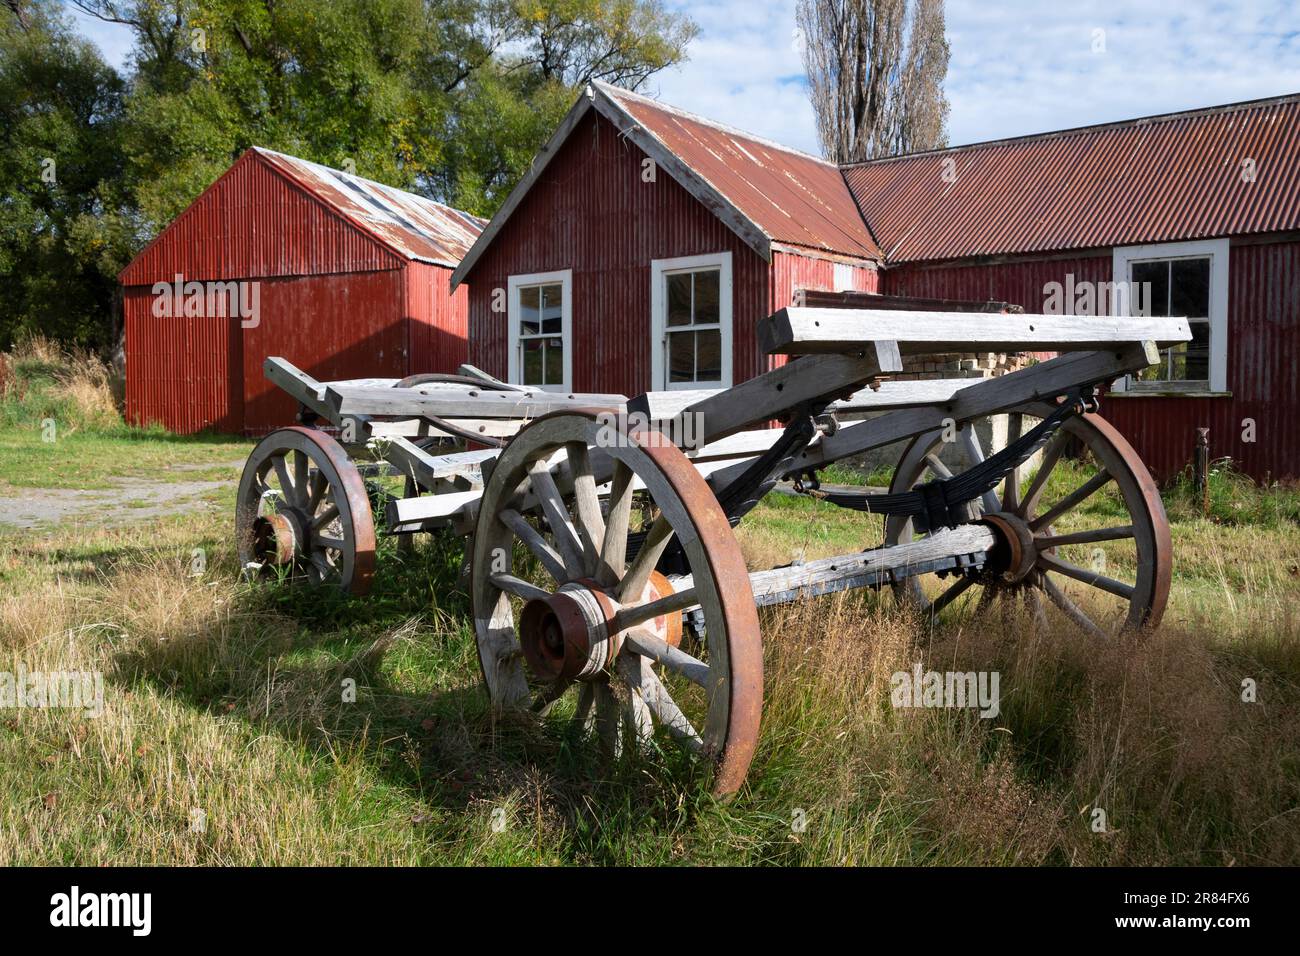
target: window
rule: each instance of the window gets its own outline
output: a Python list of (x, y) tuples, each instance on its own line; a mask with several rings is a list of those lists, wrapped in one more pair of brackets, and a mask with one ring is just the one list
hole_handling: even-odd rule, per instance
[(509, 382), (550, 390), (567, 391), (571, 389), (572, 293), (571, 270), (560, 272), (510, 277), (508, 284), (509, 360)]
[(652, 376), (654, 389), (722, 388), (731, 385), (732, 280), (730, 252), (712, 255), (652, 261)]
[(1157, 316), (1180, 316), (1188, 319), (1193, 341), (1163, 350), (1160, 363), (1130, 378), (1123, 387), (1129, 391), (1226, 392), (1228, 240), (1203, 241), (1138, 247), (1118, 248), (1114, 251), (1114, 281), (1129, 283), (1128, 314), (1142, 313)]

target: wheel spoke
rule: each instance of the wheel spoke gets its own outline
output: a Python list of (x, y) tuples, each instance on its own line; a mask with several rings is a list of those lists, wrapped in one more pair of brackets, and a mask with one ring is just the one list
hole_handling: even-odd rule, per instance
[(941, 460), (936, 454), (932, 453), (926, 456), (926, 463), (930, 470), (941, 479), (947, 479), (952, 477), (952, 472)]
[(580, 724), (585, 723), (592, 706), (594, 698), (593, 685), (587, 681), (581, 684), (574, 716), (574, 720)]
[(587, 574), (585, 557), (560, 493), (545, 461), (537, 461), (529, 471), (533, 493), (551, 530), (558, 551), (563, 557), (565, 568), (573, 580)]
[(1068, 495), (1045, 512), (1029, 521), (1030, 530), (1036, 531), (1042, 527), (1050, 524), (1059, 517), (1079, 505), (1112, 479), (1108, 471), (1103, 468), (1083, 485)]
[(667, 643), (644, 630), (637, 630), (628, 634), (625, 639), (626, 644), (638, 654), (650, 659), (703, 688), (710, 690), (709, 676), (710, 670), (709, 666), (691, 655)]
[[(959, 431), (960, 439), (967, 454), (971, 469), (980, 464), (986, 459), (975, 430), (975, 422), (967, 422), (965, 426)], [(995, 491), (991, 489), (982, 493), (981, 500), (984, 513), (992, 513), (998, 511), (1001, 506)]]
[(308, 494), (306, 504), (306, 510), (309, 515), (314, 513), (319, 506), (328, 486), (327, 479), (321, 470), (317, 469), (310, 477)]
[(550, 592), (512, 575), (506, 574), (494, 574), (490, 576), (491, 583), (500, 589), (524, 600), (544, 599), (550, 596)]
[(1061, 429), (1051, 440), (1043, 451), (1040, 465), (1021, 501), (1017, 513), (1023, 517), (1036, 506), (1039, 497), (1047, 481), (1061, 457), (1070, 438), (1070, 434)]
[(619, 715), (617, 703), (611, 688), (607, 682), (602, 681), (593, 684), (594, 708), (594, 722), (602, 750), (609, 756), (617, 756), (619, 751)]
[(633, 628), (647, 621), (658, 617), (683, 611), (699, 604), (695, 588), (691, 587), (644, 604), (621, 607), (613, 617), (610, 627), (611, 632), (619, 632)]
[(936, 615), (973, 585), (975, 581), (974, 577), (962, 576), (959, 580), (949, 586), (925, 609), (930, 616)]
[(625, 704), (625, 717), (627, 725), (637, 743), (643, 746), (653, 738), (654, 724), (650, 708), (646, 699), (650, 692), (645, 676), (650, 670), (649, 662), (637, 655), (620, 655), (616, 663), (616, 667), (626, 686), (628, 692)]
[(531, 709), (536, 713), (543, 715), (557, 702), (572, 685), (572, 681), (563, 680), (557, 681), (543, 689), (534, 700)]
[(297, 492), (289, 474), (285, 456), (280, 455), (272, 459), (272, 464), (280, 483), (281, 493), (287, 501), (293, 504), (297, 504)]
[(1051, 601), (1073, 622), (1082, 629), (1099, 638), (1106, 638), (1110, 635), (1097, 625), (1066, 596), (1045, 573), (1042, 577), (1042, 586)]
[(1134, 537), (1135, 530), (1132, 525), (1090, 530), (1058, 535), (1043, 535), (1035, 538), (1035, 544), (1041, 550), (1056, 548), (1069, 545), (1095, 543), (1106, 541), (1129, 539)]
[(1134, 587), (1096, 572), (1075, 565), (1051, 554), (1039, 553), (1038, 563), (1049, 569), (1088, 585), (1110, 593), (1127, 601), (1131, 601), (1135, 591)]
[(603, 587), (611, 587), (620, 579), (626, 564), (626, 552), (633, 497), (633, 471), (621, 461), (615, 460), (609, 499), (608, 518), (602, 543), (600, 561), (596, 571), (596, 579)]
[(524, 517), (514, 510), (507, 509), (500, 512), (498, 517), (528, 549), (557, 583), (564, 583), (570, 580), (564, 561), (559, 554), (527, 521)]
[(594, 576), (600, 564), (602, 547), (605, 536), (605, 525), (602, 516), (588, 449), (584, 442), (573, 442), (568, 445), (568, 457), (573, 484), (577, 528), (585, 558), (585, 573)]
[(702, 739), (689, 720), (675, 702), (646, 660), (642, 659), (640, 690), (647, 706), (656, 721), (667, 729), (672, 736), (693, 751), (699, 752), (703, 747)]
[(307, 500), (308, 468), (308, 457), (303, 451), (294, 450), (294, 463), (293, 480), (295, 499), (295, 504), (306, 508)]
[(340, 512), (337, 503), (331, 503), (326, 508), (313, 518), (311, 527), (313, 531), (318, 531), (329, 524), (340, 516)]
[(666, 516), (661, 514), (651, 526), (629, 570), (619, 583), (617, 599), (621, 604), (628, 603), (639, 598), (658, 562), (673, 537), (673, 530)]
[(337, 537), (317, 535), (316, 540), (317, 544), (323, 547), (340, 551), (344, 550), (346, 544), (344, 540)]

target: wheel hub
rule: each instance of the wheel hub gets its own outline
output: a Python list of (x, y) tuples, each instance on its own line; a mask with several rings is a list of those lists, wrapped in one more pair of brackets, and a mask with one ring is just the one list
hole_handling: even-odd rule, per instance
[[(622, 647), (624, 632), (613, 630), (613, 619), (621, 607), (609, 589), (602, 589), (589, 579), (563, 585), (556, 593), (527, 601), (519, 618), (519, 637), (525, 660), (537, 678), (547, 682), (596, 679), (613, 663)], [(679, 613), (671, 613), (640, 623), (637, 627), (674, 646), (680, 645), (682, 625)], [(637, 604), (642, 604), (673, 594), (673, 585), (662, 575), (654, 571)]]
[(1010, 512), (996, 512), (983, 515), (981, 521), (994, 531), (997, 540), (985, 566), (985, 575), (999, 583), (1010, 584), (1018, 583), (1025, 579), (1033, 569), (1037, 559), (1037, 551), (1032, 531), (1023, 517)]
[(296, 556), (304, 550), (307, 539), (306, 524), (297, 513), (290, 509), (283, 509), (257, 517), (252, 524), (254, 555), (259, 562), (282, 566), (292, 564)]

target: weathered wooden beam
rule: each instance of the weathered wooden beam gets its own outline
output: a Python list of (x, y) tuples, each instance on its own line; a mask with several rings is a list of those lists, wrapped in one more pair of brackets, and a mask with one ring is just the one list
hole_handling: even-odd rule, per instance
[(1162, 347), (1192, 339), (1186, 318), (1169, 317), (1095, 317), (991, 313), (952, 313), (913, 311), (787, 307), (757, 323), (760, 343), (765, 352), (797, 355), (843, 353), (862, 348), (865, 343), (878, 340), (894, 340), (903, 354), (982, 351), (1096, 351), (1127, 343), (1151, 341)]
[[(819, 356), (799, 359), (728, 389), (711, 392), (668, 419), (669, 437), (680, 443), (686, 417), (699, 416), (700, 427), (690, 427), (690, 436), (701, 444), (712, 442), (748, 427), (782, 416), (802, 403), (824, 397), (831, 399), (842, 392), (845, 396), (876, 376), (901, 372), (901, 360), (895, 342), (863, 342), (851, 354)], [(652, 405), (656, 400), (649, 395), (642, 395), (628, 403), (628, 412), (651, 416)]]
[(333, 418), (334, 410), (325, 400), (325, 386), (283, 358), (271, 356), (265, 359), (263, 366), (264, 376), (300, 404), (310, 409), (323, 418), (337, 424)]
[(610, 408), (621, 410), (626, 402), (626, 397), (615, 395), (558, 394), (537, 390), (518, 392), (487, 391), (456, 385), (428, 385), (411, 388), (393, 388), (381, 389), (346, 386), (325, 386), (325, 401), (339, 418), (355, 415), (398, 417), (402, 418), (428, 416), (447, 419), (531, 419), (555, 412), (591, 408)]
[[(1067, 354), (1000, 377), (978, 381), (956, 392), (946, 404), (900, 409), (886, 415), (840, 428), (834, 435), (825, 436), (805, 448), (787, 475), (792, 477), (814, 468), (940, 428), (949, 419), (960, 422), (983, 418), (1038, 401), (1051, 400), (1075, 388), (1110, 381), (1159, 361), (1159, 352), (1154, 343), (1146, 342), (1112, 351)], [(743, 470), (743, 464), (716, 473), (710, 478), (715, 487), (723, 487)]]

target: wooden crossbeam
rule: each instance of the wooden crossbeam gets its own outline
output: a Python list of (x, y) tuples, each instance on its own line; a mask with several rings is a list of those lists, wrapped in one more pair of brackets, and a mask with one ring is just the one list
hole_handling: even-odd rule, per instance
[(1186, 318), (1169, 317), (1096, 317), (990, 313), (958, 313), (888, 310), (808, 308), (787, 307), (758, 323), (759, 342), (766, 352), (792, 355), (842, 353), (862, 348), (868, 341), (895, 340), (902, 354), (986, 351), (1012, 352), (1031, 351), (1096, 351), (1150, 340), (1163, 347), (1192, 339)]

